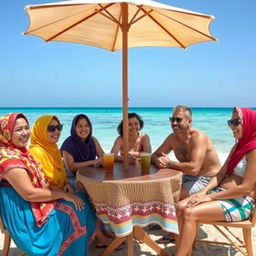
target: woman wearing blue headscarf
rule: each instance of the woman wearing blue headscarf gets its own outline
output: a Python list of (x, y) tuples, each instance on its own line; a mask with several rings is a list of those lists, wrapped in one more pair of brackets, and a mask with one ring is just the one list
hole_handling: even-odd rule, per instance
[[(68, 177), (72, 185), (76, 188), (75, 181), (76, 171), (80, 168), (93, 165), (103, 165), (103, 156), (104, 152), (100, 144), (96, 138), (92, 134), (92, 125), (90, 119), (86, 115), (82, 114), (77, 114), (73, 119), (70, 132), (71, 135), (64, 141), (61, 147), (61, 150), (68, 173)], [(105, 236), (102, 232), (96, 232), (96, 241), (97, 239), (96, 247), (101, 248), (105, 247), (112, 241)], [(123, 249), (123, 245), (117, 248), (119, 249)]]
[(90, 120), (85, 114), (80, 114), (75, 116), (72, 122), (71, 130), (70, 131), (71, 135), (62, 143), (61, 149), (65, 164), (67, 169), (75, 175), (77, 170), (80, 168), (93, 165), (99, 165), (103, 164), (103, 156), (104, 152), (100, 144), (96, 138), (92, 136), (92, 125)]

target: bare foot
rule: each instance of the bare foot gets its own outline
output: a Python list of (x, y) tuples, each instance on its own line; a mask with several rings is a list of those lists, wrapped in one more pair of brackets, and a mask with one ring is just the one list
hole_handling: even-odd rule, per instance
[(99, 229), (97, 229), (95, 233), (96, 243), (96, 247), (103, 248), (101, 247), (107, 246), (111, 243), (113, 239), (110, 238), (104, 235), (102, 231)]

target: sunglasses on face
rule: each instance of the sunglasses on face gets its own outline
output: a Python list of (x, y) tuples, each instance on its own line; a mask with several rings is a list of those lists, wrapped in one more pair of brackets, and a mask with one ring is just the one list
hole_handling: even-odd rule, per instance
[(61, 124), (57, 124), (59, 125), (48, 125), (47, 128), (48, 133), (49, 132), (54, 132), (57, 128), (58, 131), (62, 131), (63, 127), (63, 125)]
[(170, 117), (169, 120), (172, 124), (173, 123), (175, 122), (179, 124), (182, 122), (183, 118), (175, 117)]
[(233, 126), (237, 126), (241, 124), (241, 119), (237, 119), (239, 118), (235, 119), (232, 119), (227, 121), (229, 127)]

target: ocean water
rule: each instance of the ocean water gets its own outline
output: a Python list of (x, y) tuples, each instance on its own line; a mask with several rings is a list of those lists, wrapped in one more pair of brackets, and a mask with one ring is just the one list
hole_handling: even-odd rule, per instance
[[(12, 112), (23, 112), (27, 117), (31, 126), (39, 116), (50, 114), (58, 116), (64, 127), (58, 144), (61, 145), (65, 138), (69, 136), (71, 123), (74, 116), (80, 113), (86, 114), (91, 120), (93, 127), (93, 134), (99, 141), (105, 151), (109, 151), (111, 148), (115, 139), (118, 135), (116, 128), (122, 119), (122, 108), (0, 108), (0, 116)], [(192, 108), (193, 116), (192, 126), (205, 132), (209, 136), (216, 148), (222, 162), (224, 161), (231, 148), (235, 141), (227, 124), (227, 120), (231, 118), (232, 108)], [(129, 112), (135, 112), (142, 116), (144, 123), (143, 133), (147, 133), (150, 137), (153, 150), (155, 150), (172, 131), (169, 120), (172, 109), (170, 108), (129, 108)]]

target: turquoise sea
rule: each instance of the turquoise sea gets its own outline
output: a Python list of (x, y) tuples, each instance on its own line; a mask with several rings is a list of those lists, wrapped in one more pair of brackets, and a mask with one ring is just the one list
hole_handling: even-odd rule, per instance
[[(0, 116), (12, 112), (22, 112), (28, 117), (31, 126), (37, 118), (42, 115), (51, 114), (58, 116), (64, 126), (62, 134), (59, 143), (59, 147), (69, 134), (71, 122), (74, 116), (79, 113), (84, 113), (91, 119), (93, 126), (93, 135), (97, 137), (105, 151), (110, 150), (117, 135), (117, 127), (122, 118), (122, 108), (0, 108)], [(223, 163), (231, 147), (234, 143), (234, 139), (230, 130), (227, 125), (227, 121), (231, 116), (232, 108), (192, 108), (193, 114), (193, 127), (203, 130), (211, 139), (217, 149), (220, 158)], [(147, 133), (150, 137), (153, 150), (157, 148), (168, 135), (171, 131), (169, 119), (172, 109), (170, 108), (129, 108), (129, 112), (135, 112), (141, 115), (144, 121), (143, 133)]]

